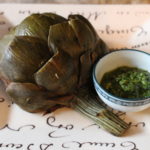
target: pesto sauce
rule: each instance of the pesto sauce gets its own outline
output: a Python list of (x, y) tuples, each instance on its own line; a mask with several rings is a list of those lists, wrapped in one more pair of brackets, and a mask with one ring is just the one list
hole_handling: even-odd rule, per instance
[(111, 71), (104, 74), (100, 83), (103, 88), (108, 92), (115, 96), (125, 98), (145, 98), (150, 97), (150, 73), (147, 71), (137, 68), (123, 66)]

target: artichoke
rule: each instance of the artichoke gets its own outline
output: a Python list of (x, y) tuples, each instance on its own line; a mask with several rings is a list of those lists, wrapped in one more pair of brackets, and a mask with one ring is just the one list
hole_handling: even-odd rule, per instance
[(70, 107), (80, 112), (95, 121), (99, 125), (114, 135), (121, 135), (130, 126), (110, 111), (105, 108), (96, 95), (91, 82), (91, 71), (92, 67), (97, 60), (104, 55), (109, 52), (109, 51), (105, 43), (99, 37), (89, 21), (80, 15), (69, 15), (68, 20), (58, 15), (51, 13), (43, 13), (41, 14), (33, 14), (24, 19), (20, 24), (13, 28), (11, 32), (3, 37), (0, 42), (1, 59), (0, 64), (0, 71), (1, 79), (6, 83), (6, 92), (17, 105), (29, 112), (35, 112), (48, 109), (52, 110), (58, 106), (65, 106)]

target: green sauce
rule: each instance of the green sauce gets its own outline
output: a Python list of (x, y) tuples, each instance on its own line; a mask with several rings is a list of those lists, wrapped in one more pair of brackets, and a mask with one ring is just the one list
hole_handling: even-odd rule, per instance
[(124, 98), (145, 98), (150, 97), (150, 73), (147, 71), (137, 68), (123, 66), (109, 72), (105, 73), (100, 83), (103, 88), (110, 93), (115, 96), (121, 97)]

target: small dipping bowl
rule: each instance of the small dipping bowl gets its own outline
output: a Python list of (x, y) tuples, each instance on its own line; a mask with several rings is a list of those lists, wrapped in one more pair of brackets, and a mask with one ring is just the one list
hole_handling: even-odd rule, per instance
[(93, 70), (93, 78), (94, 86), (98, 95), (103, 102), (112, 108), (120, 111), (129, 112), (135, 112), (143, 110), (149, 107), (150, 107), (150, 97), (148, 98), (139, 99), (135, 98), (136, 99), (122, 98), (118, 97), (111, 94), (106, 91), (100, 84), (100, 82), (103, 76), (106, 72), (109, 72), (117, 68), (122, 66), (135, 67), (140, 68), (149, 72), (150, 72), (150, 54), (142, 51), (130, 49), (124, 49), (122, 50), (112, 51), (101, 58), (96, 64)]

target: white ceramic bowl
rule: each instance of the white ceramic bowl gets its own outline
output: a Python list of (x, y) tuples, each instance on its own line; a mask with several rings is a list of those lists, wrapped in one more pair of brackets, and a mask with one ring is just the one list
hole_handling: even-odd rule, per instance
[(106, 91), (105, 89), (101, 87), (99, 83), (105, 73), (115, 69), (122, 66), (137, 67), (146, 70), (150, 72), (150, 54), (142, 51), (130, 49), (123, 49), (125, 50), (121, 50), (113, 51), (107, 54), (98, 61), (95, 66), (93, 70), (93, 80), (95, 88), (98, 94), (102, 101), (112, 108), (118, 110), (126, 112), (134, 112), (143, 110), (149, 107), (150, 107), (150, 98), (142, 99), (127, 99), (114, 96)]

